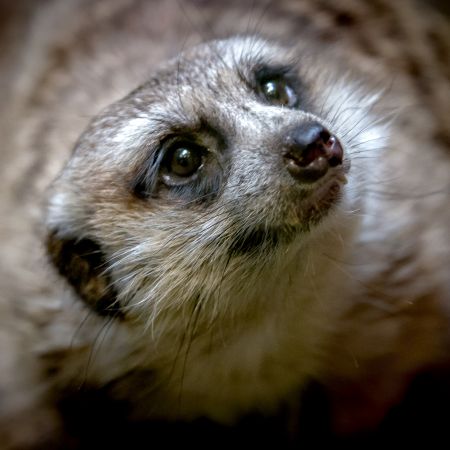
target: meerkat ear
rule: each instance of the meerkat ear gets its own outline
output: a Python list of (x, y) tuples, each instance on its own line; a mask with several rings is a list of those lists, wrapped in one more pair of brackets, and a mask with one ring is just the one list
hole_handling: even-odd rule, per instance
[(117, 317), (122, 315), (118, 305), (116, 292), (112, 284), (106, 268), (104, 255), (99, 245), (91, 239), (83, 239), (79, 240), (61, 237), (56, 231), (50, 231), (47, 238), (47, 250), (51, 260), (58, 270), (61, 275), (65, 277), (81, 299), (90, 307), (98, 313), (102, 315), (109, 315)]

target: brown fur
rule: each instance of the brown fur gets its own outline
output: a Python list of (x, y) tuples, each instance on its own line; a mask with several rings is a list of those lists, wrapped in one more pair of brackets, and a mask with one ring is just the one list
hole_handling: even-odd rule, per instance
[[(198, 260), (182, 260), (182, 250), (193, 220), (208, 211), (208, 205), (194, 205), (186, 214), (177, 212), (180, 203), (163, 190), (156, 202), (133, 197), (133, 185), (146, 161), (144, 152), (113, 165), (110, 155), (102, 151), (112, 139), (109, 130), (119, 129), (124, 119), (155, 101), (165, 101), (169, 88), (181, 83), (195, 83), (215, 64), (209, 51), (191, 50), (195, 43), (244, 31), (278, 37), (286, 44), (309, 43), (310, 60), (336, 66), (338, 73), (351, 66), (369, 93), (390, 83), (381, 111), (400, 106), (405, 108), (395, 122), (389, 147), (397, 150), (384, 157), (388, 171), (381, 184), (366, 186), (373, 196), (383, 198), (381, 210), (364, 210), (364, 214), (376, 216), (372, 229), (393, 231), (347, 244), (353, 231), (350, 221), (315, 244), (311, 265), (298, 271), (311, 275), (301, 294), (308, 293), (302, 314), (306, 317), (300, 343), (288, 336), (272, 344), (291, 348), (292, 358), (282, 364), (295, 366), (297, 357), (305, 358), (309, 376), (327, 387), (336, 428), (350, 432), (379, 424), (391, 406), (399, 403), (416, 373), (448, 362), (450, 267), (448, 228), (449, 108), (449, 30), (447, 20), (420, 3), (376, 1), (344, 1), (222, 2), (113, 1), (78, 1), (66, 2), (49, 1), (37, 8), (30, 3), (8, 8), (2, 36), (0, 130), (2, 141), (0, 172), (3, 185), (0, 195), (2, 252), (0, 279), (0, 332), (1, 372), (0, 438), (7, 448), (25, 448), (64, 444), (67, 435), (86, 446), (86, 436), (74, 424), (83, 423), (76, 394), (81, 385), (88, 405), (111, 401), (111, 415), (98, 411), (118, 427), (153, 417), (148, 405), (158, 405), (156, 418), (172, 417), (174, 394), (159, 389), (162, 379), (181, 378), (180, 391), (207, 372), (201, 365), (189, 375), (190, 363), (217, 350), (217, 371), (240, 335), (248, 333), (251, 346), (241, 349), (241, 361), (250, 361), (261, 345), (252, 333), (260, 326), (271, 331), (283, 317), (283, 307), (264, 303), (264, 286), (255, 285), (255, 292), (261, 291), (261, 309), (242, 301), (232, 312), (215, 307), (210, 315), (195, 303), (167, 304), (152, 318), (153, 334), (142, 329), (149, 317), (146, 304), (125, 311), (124, 323), (116, 318), (118, 307), (128, 306), (125, 295), (117, 297), (118, 279), (153, 264), (170, 275), (172, 291), (183, 276), (192, 283), (192, 298), (201, 298), (201, 288), (211, 284), (211, 299), (219, 291), (213, 281), (216, 274), (207, 257), (197, 263), (198, 273), (209, 274), (197, 282), (188, 266)], [(145, 253), (124, 267), (106, 267), (130, 242), (145, 243), (156, 213), (170, 217), (175, 219), (159, 224), (161, 240), (181, 248), (166, 267), (146, 259)], [(67, 220), (64, 215), (44, 226), (45, 203), (61, 192), (70, 194), (64, 214), (77, 216), (71, 227), (54, 229)], [(294, 258), (292, 248), (283, 262), (276, 258), (261, 267), (262, 279), (248, 269), (247, 279), (281, 280)], [(184, 49), (189, 71), (166, 63), (155, 78), (155, 68)], [(277, 357), (276, 351), (260, 361), (269, 389)], [(178, 410), (197, 404), (203, 409), (202, 392), (185, 392)], [(224, 144), (199, 122), (193, 127), (208, 146)], [(208, 107), (217, 97), (197, 100), (192, 112), (205, 111), (206, 119), (220, 121)], [(312, 101), (324, 94), (321, 73), (308, 79)], [(319, 300), (333, 300), (333, 291), (347, 294), (348, 304), (321, 305), (323, 315), (317, 314)], [(47, 232), (50, 257), (80, 297), (52, 272), (45, 250)], [(248, 380), (248, 389), (240, 394), (245, 413), (254, 411), (246, 403), (259, 383)], [(275, 415), (279, 406), (262, 399), (255, 409)], [(285, 205), (270, 198), (265, 205), (282, 215)], [(218, 390), (216, 403), (226, 403), (229, 395), (224, 383)], [(246, 209), (249, 216), (259, 207), (257, 191)], [(150, 366), (146, 363), (155, 350), (154, 337), (162, 354)], [(70, 163), (48, 195), (48, 187), (69, 159)], [(243, 260), (232, 260), (226, 270), (238, 272)], [(280, 404), (298, 394), (294, 389), (280, 396)], [(179, 226), (179, 234), (164, 235), (173, 223)], [(147, 272), (138, 280), (146, 286), (151, 283), (151, 276)], [(122, 412), (122, 402), (131, 402), (131, 411)], [(242, 298), (251, 299), (253, 294), (244, 287)], [(221, 283), (219, 292), (226, 298), (228, 288)], [(95, 315), (90, 308), (112, 315), (108, 317)], [(107, 108), (139, 86), (140, 90)], [(218, 95), (229, 85), (222, 79)], [(239, 387), (240, 372), (231, 373)], [(261, 143), (269, 148), (272, 134)], [(220, 332), (208, 333), (220, 323)], [(285, 216), (294, 224), (299, 217)], [(296, 323), (283, 323), (287, 330)]]

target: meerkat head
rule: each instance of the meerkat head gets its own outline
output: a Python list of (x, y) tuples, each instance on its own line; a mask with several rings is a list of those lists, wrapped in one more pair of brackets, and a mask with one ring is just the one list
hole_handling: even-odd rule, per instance
[(369, 115), (375, 99), (346, 76), (340, 78), (327, 68), (326, 61), (255, 37), (235, 37), (199, 45), (163, 65), (146, 83), (100, 114), (80, 138), (68, 164), (52, 187), (47, 222), (49, 231), (48, 248), (53, 261), (82, 299), (99, 312), (155, 320), (162, 311), (183, 309), (186, 305), (210, 304), (213, 312), (240, 307), (267, 288), (268, 279), (285, 270), (279, 262), (288, 259), (300, 261), (303, 249), (311, 239), (326, 239), (326, 232), (336, 232), (341, 218), (357, 207), (361, 184), (367, 176), (363, 158), (356, 158), (381, 136)]

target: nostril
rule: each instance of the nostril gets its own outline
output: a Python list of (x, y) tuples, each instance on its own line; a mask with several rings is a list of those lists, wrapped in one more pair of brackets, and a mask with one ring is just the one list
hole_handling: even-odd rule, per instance
[(292, 176), (305, 182), (311, 182), (323, 177), (330, 167), (335, 167), (343, 163), (343, 150), (337, 138), (321, 125), (316, 122), (309, 122), (301, 125), (290, 132), (286, 137), (283, 150), (283, 154), (288, 170)]
[(331, 167), (335, 167), (343, 163), (343, 151), (342, 147), (336, 137), (328, 134), (328, 139), (324, 140), (324, 144), (325, 152), (328, 162)]
[(317, 144), (322, 146), (325, 155), (328, 160), (329, 166), (334, 167), (342, 162), (342, 156), (340, 162), (337, 154), (335, 155), (333, 150), (337, 145), (337, 139), (333, 136), (327, 131), (322, 132), (320, 137), (321, 139)]

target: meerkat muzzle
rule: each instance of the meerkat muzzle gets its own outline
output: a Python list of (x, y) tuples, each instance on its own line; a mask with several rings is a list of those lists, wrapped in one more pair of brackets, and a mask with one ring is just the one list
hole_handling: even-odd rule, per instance
[(333, 135), (325, 128), (317, 122), (309, 122), (301, 125), (290, 131), (284, 140), (283, 156), (289, 173), (297, 180), (306, 183), (311, 183), (316, 181), (325, 175), (330, 167), (335, 167), (341, 165), (343, 161), (343, 149), (337, 138)]

